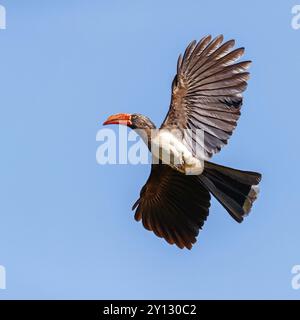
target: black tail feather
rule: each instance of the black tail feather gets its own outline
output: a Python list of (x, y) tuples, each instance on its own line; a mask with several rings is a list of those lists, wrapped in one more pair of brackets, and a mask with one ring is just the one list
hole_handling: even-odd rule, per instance
[(250, 211), (253, 203), (257, 197), (259, 190), (258, 185), (261, 179), (261, 174), (255, 172), (243, 171), (234, 169), (209, 162), (205, 162), (205, 169), (202, 175), (198, 176), (205, 186), (215, 197), (235, 220), (239, 222), (243, 222), (243, 217), (247, 215)]

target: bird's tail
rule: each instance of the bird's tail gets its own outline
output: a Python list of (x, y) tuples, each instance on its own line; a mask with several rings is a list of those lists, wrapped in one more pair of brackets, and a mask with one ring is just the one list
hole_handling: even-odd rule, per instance
[(255, 172), (243, 171), (234, 169), (209, 162), (205, 162), (205, 168), (203, 172), (199, 177), (202, 182), (205, 186), (215, 197), (235, 220), (238, 222), (242, 222), (244, 216), (250, 212), (253, 203), (257, 197), (259, 190), (258, 185), (261, 179), (261, 174)]

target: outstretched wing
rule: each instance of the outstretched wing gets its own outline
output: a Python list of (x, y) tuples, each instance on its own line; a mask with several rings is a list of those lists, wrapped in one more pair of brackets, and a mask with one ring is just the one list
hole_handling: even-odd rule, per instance
[[(226, 144), (236, 126), (240, 115), (240, 111), (242, 104), (242, 92), (246, 89), (249, 74), (246, 70), (252, 61), (234, 62), (244, 54), (244, 48), (232, 49), (235, 43), (233, 39), (222, 44), (223, 40), (223, 36), (221, 35), (212, 40), (210, 35), (205, 37), (197, 43), (195, 41), (191, 42), (185, 51), (184, 55), (178, 58), (177, 73), (173, 81), (171, 102), (169, 111), (163, 123), (161, 128), (168, 128), (191, 129), (187, 130), (189, 137), (185, 140), (193, 141), (196, 134), (196, 130), (200, 129), (204, 131), (204, 143), (197, 147), (203, 148), (205, 159), (209, 158)], [(185, 141), (196, 156), (195, 143)]]
[(134, 218), (138, 221), (142, 220), (143, 225), (146, 229), (154, 232), (157, 236), (165, 239), (168, 243), (177, 245), (178, 247), (191, 249), (193, 244), (196, 242), (196, 238), (208, 215), (210, 204), (210, 194), (203, 186), (197, 176), (185, 175), (165, 165), (152, 165), (150, 176), (141, 191), (140, 197), (134, 205), (132, 210), (136, 209)]

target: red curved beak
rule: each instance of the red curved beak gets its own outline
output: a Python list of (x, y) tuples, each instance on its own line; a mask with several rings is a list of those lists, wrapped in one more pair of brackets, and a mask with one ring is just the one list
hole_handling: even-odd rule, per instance
[(112, 124), (116, 124), (127, 125), (127, 126), (132, 125), (131, 118), (131, 114), (121, 113), (117, 114), (116, 114), (109, 117), (103, 124), (104, 125)]

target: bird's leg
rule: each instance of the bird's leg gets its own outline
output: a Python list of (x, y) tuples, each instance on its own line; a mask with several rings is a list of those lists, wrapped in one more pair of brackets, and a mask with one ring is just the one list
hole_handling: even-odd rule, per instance
[(204, 161), (202, 161), (192, 156), (192, 154), (186, 150), (183, 153), (183, 160), (184, 164), (185, 174), (190, 175), (201, 175), (204, 169)]

